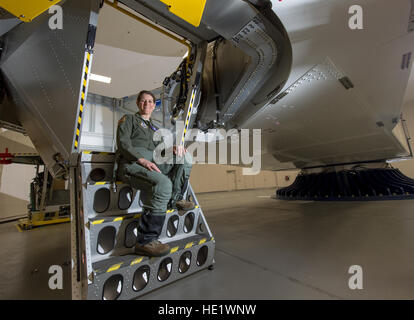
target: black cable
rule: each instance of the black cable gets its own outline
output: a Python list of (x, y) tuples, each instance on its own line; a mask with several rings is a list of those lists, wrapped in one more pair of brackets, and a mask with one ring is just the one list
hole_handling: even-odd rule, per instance
[(216, 105), (216, 118), (217, 122), (219, 121), (220, 107), (220, 94), (219, 81), (217, 77), (217, 50), (220, 43), (224, 40), (223, 38), (219, 38), (219, 39), (215, 41), (213, 48), (212, 65), (213, 63), (212, 68), (214, 88), (215, 97)]

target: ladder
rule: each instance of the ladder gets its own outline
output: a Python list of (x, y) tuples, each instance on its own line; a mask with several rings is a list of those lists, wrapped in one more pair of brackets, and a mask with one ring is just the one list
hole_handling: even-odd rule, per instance
[(73, 299), (107, 300), (124, 299), (134, 299), (163, 286), (206, 268), (212, 269), (214, 264), (215, 241), (190, 184), (185, 198), (194, 202), (196, 206), (194, 210), (186, 211), (168, 210), (163, 228), (159, 240), (163, 243), (168, 243), (171, 249), (169, 254), (162, 257), (150, 257), (136, 255), (133, 250), (136, 243), (138, 222), (143, 211), (139, 190), (134, 190), (127, 184), (117, 181), (116, 188), (112, 188), (112, 172), (115, 154), (106, 152), (84, 151), (72, 156), (70, 169), (71, 191), (72, 296)]

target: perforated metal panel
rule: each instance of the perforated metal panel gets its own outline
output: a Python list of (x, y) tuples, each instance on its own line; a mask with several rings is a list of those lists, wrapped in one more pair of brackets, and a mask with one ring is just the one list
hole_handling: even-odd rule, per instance
[(110, 153), (85, 151), (79, 157), (80, 161), (77, 168), (72, 169), (75, 187), (71, 189), (72, 195), (76, 200), (76, 205), (72, 205), (72, 215), (77, 217), (72, 220), (72, 245), (79, 250), (73, 250), (72, 259), (74, 261), (73, 276), (74, 297), (100, 300), (123, 299), (132, 299), (191, 274), (209, 267), (214, 263), (215, 242), (191, 186), (184, 197), (191, 198), (196, 204), (196, 208), (187, 212), (168, 209), (159, 240), (163, 243), (168, 243), (171, 249), (168, 255), (158, 258), (151, 258), (135, 255), (134, 250), (138, 234), (137, 228), (142, 212), (139, 199), (140, 192), (121, 182), (116, 182), (116, 191), (110, 178), (113, 168), (114, 154)]

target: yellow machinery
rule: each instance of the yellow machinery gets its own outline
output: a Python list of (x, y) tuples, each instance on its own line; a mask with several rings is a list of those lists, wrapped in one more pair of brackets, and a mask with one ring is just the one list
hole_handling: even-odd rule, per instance
[(22, 21), (26, 22), (30, 22), (34, 19), (52, 6), (60, 2), (62, 0), (17, 0), (19, 1), (13, 0), (0, 0), (0, 7), (5, 9), (12, 14), (18, 18)]

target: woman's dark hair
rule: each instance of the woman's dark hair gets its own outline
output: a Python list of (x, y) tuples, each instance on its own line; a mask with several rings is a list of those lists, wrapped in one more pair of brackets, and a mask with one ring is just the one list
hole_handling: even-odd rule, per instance
[(151, 91), (145, 90), (143, 90), (139, 92), (138, 94), (137, 101), (138, 104), (141, 99), (142, 95), (146, 94), (151, 95), (154, 101), (155, 104), (155, 100), (156, 100), (154, 95)]

